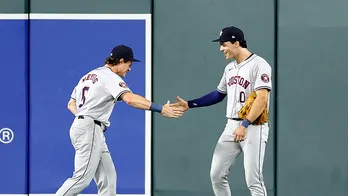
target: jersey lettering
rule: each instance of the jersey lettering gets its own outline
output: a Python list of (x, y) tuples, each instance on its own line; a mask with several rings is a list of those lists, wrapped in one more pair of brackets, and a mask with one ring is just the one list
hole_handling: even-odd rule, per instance
[(95, 74), (90, 74), (86, 75), (83, 79), (82, 82), (84, 82), (88, 80), (91, 80), (93, 84), (98, 81), (98, 76)]
[(242, 78), (244, 77), (238, 76), (233, 76), (228, 80), (230, 81), (226, 84), (229, 86), (232, 86), (234, 84), (238, 84), (244, 88), (245, 89), (249, 86), (250, 82), (246, 79)]

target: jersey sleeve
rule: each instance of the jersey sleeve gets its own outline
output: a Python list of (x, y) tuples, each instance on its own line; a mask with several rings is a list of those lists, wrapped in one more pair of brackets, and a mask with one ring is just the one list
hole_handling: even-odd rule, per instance
[(226, 78), (225, 74), (226, 72), (224, 71), (223, 75), (220, 81), (220, 82), (217, 87), (217, 91), (221, 92), (219, 93), (227, 94)]
[(272, 89), (272, 79), (271, 77), (272, 71), (271, 67), (267, 62), (263, 61), (256, 66), (254, 71), (255, 81), (254, 90), (256, 91), (264, 88), (269, 90), (270, 92)]
[(71, 94), (71, 98), (75, 100), (76, 100), (76, 87), (75, 87), (72, 92)]
[(118, 101), (123, 101), (120, 98), (121, 95), (126, 92), (132, 92), (126, 83), (120, 78), (112, 78), (114, 79), (110, 80), (106, 83), (105, 82), (106, 91), (111, 94), (114, 98), (114, 99)]

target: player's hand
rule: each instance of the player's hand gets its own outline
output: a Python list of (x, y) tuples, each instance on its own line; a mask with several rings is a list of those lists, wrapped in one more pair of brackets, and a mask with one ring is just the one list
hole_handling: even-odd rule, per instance
[(186, 101), (178, 96), (176, 97), (177, 101), (178, 102), (170, 104), (170, 108), (171, 107), (176, 110), (184, 112), (189, 109), (187, 101)]
[(179, 110), (175, 110), (174, 108), (170, 107), (170, 104), (169, 99), (166, 104), (163, 106), (161, 114), (165, 117), (172, 118), (178, 118), (182, 116), (184, 112)]
[(248, 129), (241, 125), (237, 127), (234, 133), (234, 141), (237, 142), (244, 141), (246, 136), (247, 130)]

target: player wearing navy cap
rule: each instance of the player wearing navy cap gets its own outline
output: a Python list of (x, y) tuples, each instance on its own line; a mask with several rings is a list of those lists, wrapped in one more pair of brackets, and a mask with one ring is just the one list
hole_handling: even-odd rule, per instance
[[(229, 171), (242, 151), (244, 154), (244, 164), (246, 183), (252, 196), (266, 196), (267, 193), (263, 178), (263, 164), (266, 144), (268, 139), (269, 128), (267, 123), (258, 126), (252, 122), (259, 116), (264, 109), (269, 107), (269, 96), (272, 89), (271, 74), (271, 66), (261, 57), (250, 52), (247, 48), (247, 44), (242, 30), (233, 26), (224, 28), (220, 32), (220, 37), (212, 42), (220, 42), (220, 51), (223, 52), (227, 60), (234, 59), (225, 68), (216, 90), (208, 94), (197, 99), (186, 101), (177, 96), (177, 102), (170, 105), (184, 112), (190, 108), (206, 107), (221, 102), (227, 95), (227, 103), (226, 112), (227, 122), (225, 128), (218, 141), (213, 154), (210, 173), (213, 190), (216, 196), (230, 196), (231, 194), (228, 179)], [(250, 93), (255, 91), (257, 96), (246, 119), (240, 119), (238, 113), (243, 106)]]
[(143, 97), (132, 92), (122, 78), (131, 70), (131, 66), (133, 62), (140, 62), (135, 58), (131, 48), (123, 45), (119, 45), (112, 49), (111, 55), (106, 60), (104, 66), (95, 69), (89, 72), (81, 78), (71, 94), (71, 98), (68, 104), (68, 109), (76, 116), (70, 128), (70, 136), (72, 144), (75, 149), (75, 170), (72, 177), (66, 180), (56, 193), (57, 196), (76, 196), (89, 185), (93, 178), (98, 186), (98, 195), (103, 196), (116, 196), (116, 171), (103, 134), (110, 125), (109, 119), (113, 110), (114, 106), (117, 101), (123, 101), (133, 107), (144, 110), (149, 110), (161, 113), (164, 117), (177, 118), (182, 116), (183, 112), (175, 111), (169, 107), (169, 101), (163, 106), (155, 104)]

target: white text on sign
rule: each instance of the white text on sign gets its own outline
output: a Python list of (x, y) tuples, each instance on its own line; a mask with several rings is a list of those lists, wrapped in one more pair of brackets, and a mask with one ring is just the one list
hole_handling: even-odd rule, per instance
[(0, 130), (0, 142), (6, 144), (10, 143), (12, 142), (14, 138), (14, 134), (12, 130), (9, 128), (4, 128)]

